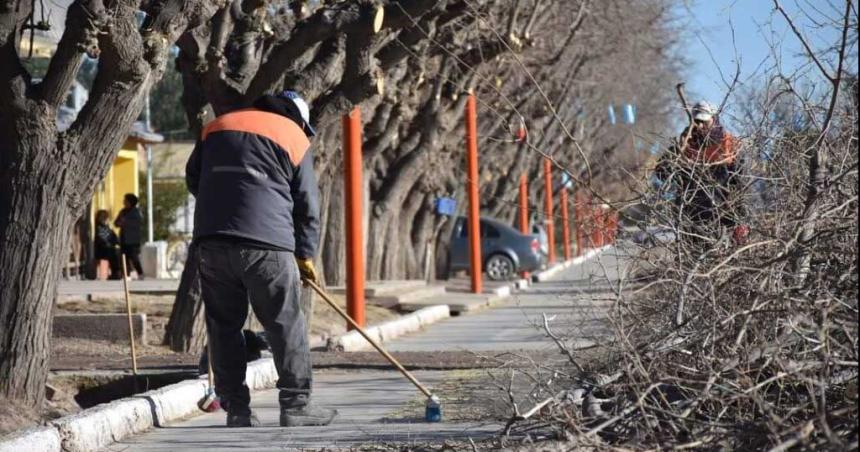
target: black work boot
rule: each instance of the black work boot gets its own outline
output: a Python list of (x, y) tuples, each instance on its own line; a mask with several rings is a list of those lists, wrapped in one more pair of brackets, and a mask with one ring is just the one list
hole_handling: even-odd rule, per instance
[(226, 423), (227, 427), (256, 427), (260, 426), (260, 422), (256, 416), (250, 411), (246, 413), (228, 413)]
[(302, 406), (291, 408), (282, 407), (280, 415), (280, 426), (285, 427), (316, 426), (322, 426), (329, 425), (338, 414), (337, 410), (316, 407), (310, 404)]

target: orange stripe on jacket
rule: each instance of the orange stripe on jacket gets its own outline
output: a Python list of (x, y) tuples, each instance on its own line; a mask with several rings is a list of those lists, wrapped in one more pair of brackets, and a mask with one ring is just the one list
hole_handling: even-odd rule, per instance
[(701, 162), (713, 164), (730, 164), (734, 163), (737, 157), (737, 146), (735, 138), (729, 133), (725, 132), (722, 141), (719, 143), (711, 144), (701, 149), (697, 149), (689, 144), (685, 152), (687, 158), (691, 160)]
[(298, 166), (310, 146), (310, 142), (301, 127), (291, 120), (281, 115), (254, 109), (244, 109), (225, 114), (208, 123), (203, 130), (202, 137), (204, 142), (209, 134), (221, 131), (231, 131), (251, 133), (262, 136), (269, 139), (277, 144), (286, 151), (292, 163)]

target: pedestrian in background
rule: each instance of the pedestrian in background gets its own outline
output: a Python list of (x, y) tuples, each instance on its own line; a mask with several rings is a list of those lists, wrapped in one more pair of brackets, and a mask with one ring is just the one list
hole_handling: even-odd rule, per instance
[(137, 196), (131, 193), (124, 194), (123, 203), (124, 207), (119, 213), (113, 224), (120, 229), (119, 239), (121, 252), (126, 260), (127, 266), (133, 268), (137, 275), (138, 279), (144, 280), (144, 273), (140, 259), (142, 232), (142, 215), (138, 206), (139, 200)]
[(96, 222), (94, 242), (94, 254), (96, 261), (106, 260), (109, 264), (110, 272), (109, 279), (119, 279), (121, 275), (121, 270), (119, 266), (118, 253), (119, 240), (116, 234), (111, 228), (109, 224), (110, 215), (107, 210), (98, 210), (95, 218)]

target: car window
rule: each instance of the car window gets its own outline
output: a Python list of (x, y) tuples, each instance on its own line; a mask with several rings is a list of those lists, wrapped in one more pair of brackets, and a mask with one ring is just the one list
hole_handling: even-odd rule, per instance
[[(480, 222), (481, 232), (481, 238), (497, 238), (501, 237), (501, 235), (497, 228), (485, 222)], [(468, 221), (462, 221), (462, 225), (459, 233), (459, 237), (464, 238), (468, 237)]]
[(481, 222), (481, 238), (500, 238), (500, 233), (497, 228), (485, 222)]

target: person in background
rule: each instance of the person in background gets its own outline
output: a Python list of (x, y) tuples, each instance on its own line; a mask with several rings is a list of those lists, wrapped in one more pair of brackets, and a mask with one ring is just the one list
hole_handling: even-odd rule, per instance
[(109, 279), (119, 279), (121, 274), (118, 258), (117, 249), (119, 245), (119, 239), (109, 225), (110, 213), (106, 210), (98, 210), (95, 219), (96, 220), (94, 246), (94, 254), (96, 261), (104, 260), (108, 261), (110, 270)]
[(126, 193), (123, 200), (124, 207), (119, 213), (113, 224), (120, 229), (119, 239), (121, 252), (129, 266), (128, 272), (133, 268), (140, 280), (144, 279), (144, 275), (140, 257), (142, 233), (142, 215), (138, 207), (139, 200), (137, 196), (131, 193)]
[(737, 140), (720, 122), (716, 108), (706, 101), (696, 103), (692, 110), (692, 123), (681, 135), (678, 146), (674, 147), (661, 158), (654, 175), (663, 183), (673, 178), (679, 190), (674, 200), (682, 210), (687, 221), (686, 234), (690, 240), (698, 241), (702, 235), (707, 235), (711, 224), (731, 232), (734, 243), (740, 245), (746, 242), (750, 228), (742, 222), (747, 213), (742, 196), (738, 196), (742, 186), (742, 174)]

